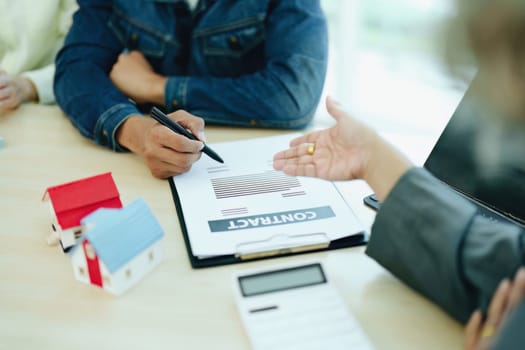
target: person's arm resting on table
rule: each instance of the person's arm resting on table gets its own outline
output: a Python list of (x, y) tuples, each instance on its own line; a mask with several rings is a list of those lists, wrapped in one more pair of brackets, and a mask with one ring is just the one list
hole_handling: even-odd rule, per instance
[[(142, 156), (154, 176), (163, 178), (186, 171), (200, 156), (199, 152), (203, 142), (190, 140), (174, 133), (149, 118), (144, 118), (135, 105), (113, 85), (109, 77), (109, 73), (118, 56), (124, 48), (117, 40), (106, 24), (112, 12), (112, 2), (97, 0), (79, 0), (80, 10), (74, 15), (74, 21), (63, 48), (57, 56), (54, 86), (57, 102), (69, 117), (81, 134), (99, 144), (116, 151), (124, 151), (128, 149)], [(201, 119), (187, 114), (178, 113), (175, 117), (195, 135), (203, 135), (203, 123)]]
[[(259, 5), (266, 12), (264, 20), (264, 48), (259, 68), (241, 75), (232, 77), (203, 73), (210, 68), (201, 62), (190, 62), (189, 74), (185, 76), (164, 76), (152, 70), (139, 52), (133, 52), (133, 55), (121, 57), (111, 73), (111, 78), (124, 94), (142, 102), (162, 102), (168, 111), (183, 109), (200, 116), (208, 122), (230, 125), (284, 128), (302, 128), (310, 122), (317, 106), (323, 88), (327, 62), (327, 30), (325, 20), (318, 1), (312, 0), (298, 2), (286, 0), (280, 1), (261, 1)], [(193, 35), (194, 50), (199, 50), (198, 24)], [(159, 101), (158, 90), (163, 90)], [(214, 11), (220, 13), (220, 7)], [(212, 56), (205, 60), (214, 60)]]

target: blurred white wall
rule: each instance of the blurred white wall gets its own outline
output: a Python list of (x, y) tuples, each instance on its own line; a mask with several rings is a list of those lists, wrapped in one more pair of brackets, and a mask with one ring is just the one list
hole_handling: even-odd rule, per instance
[[(409, 139), (420, 144), (418, 153), (411, 157), (417, 162), (423, 161), (457, 105), (468, 84), (451, 76), (444, 60), (444, 29), (447, 19), (454, 14), (453, 0), (321, 0), (329, 25), (329, 63), (328, 74), (323, 95), (331, 95), (337, 99), (358, 118), (375, 128), (405, 151), (414, 152), (414, 147), (404, 143)], [(316, 116), (323, 121), (322, 126), (332, 125), (322, 102)]]

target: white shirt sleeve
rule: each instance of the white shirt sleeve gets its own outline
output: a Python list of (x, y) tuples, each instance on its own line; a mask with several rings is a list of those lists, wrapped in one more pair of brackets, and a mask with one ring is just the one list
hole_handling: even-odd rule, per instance
[(55, 102), (55, 99), (52, 86), (53, 86), (53, 81), (55, 69), (54, 63), (49, 65), (44, 67), (43, 68), (23, 73), (22, 76), (29, 78), (35, 86), (38, 96), (38, 100), (40, 104), (51, 104)]

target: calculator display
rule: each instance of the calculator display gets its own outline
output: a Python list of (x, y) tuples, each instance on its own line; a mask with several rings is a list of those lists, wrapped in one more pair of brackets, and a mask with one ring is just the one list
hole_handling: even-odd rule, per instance
[(245, 297), (297, 288), (319, 284), (326, 283), (326, 279), (320, 263), (313, 264), (273, 271), (266, 272), (257, 274), (239, 277), (239, 282), (243, 296)]

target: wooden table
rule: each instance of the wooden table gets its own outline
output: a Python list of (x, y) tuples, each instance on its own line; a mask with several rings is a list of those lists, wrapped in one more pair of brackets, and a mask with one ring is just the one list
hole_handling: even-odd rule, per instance
[[(0, 133), (6, 140), (0, 154), (0, 349), (209, 349), (249, 349), (249, 344), (235, 307), (230, 278), (232, 272), (238, 269), (312, 258), (322, 259), (329, 275), (377, 349), (460, 349), (462, 340), (462, 327), (435, 306), (400, 282), (363, 253), (362, 247), (197, 270), (192, 269), (188, 260), (168, 182), (153, 178), (142, 160), (136, 155), (114, 153), (92, 143), (81, 136), (56, 106), (25, 105), (16, 111), (0, 116)], [(163, 242), (165, 257), (161, 265), (136, 286), (121, 297), (115, 297), (97, 288), (79, 283), (74, 278), (69, 259), (59, 248), (46, 245), (46, 237), (50, 229), (50, 215), (48, 205), (40, 200), (46, 187), (108, 171), (112, 172), (124, 205), (141, 196), (147, 201), (166, 233)], [(362, 197), (370, 191), (361, 181), (340, 184), (342, 190), (358, 216), (369, 228), (375, 213), (362, 205)], [(274, 135), (285, 131), (207, 127), (207, 140), (212, 142)]]

